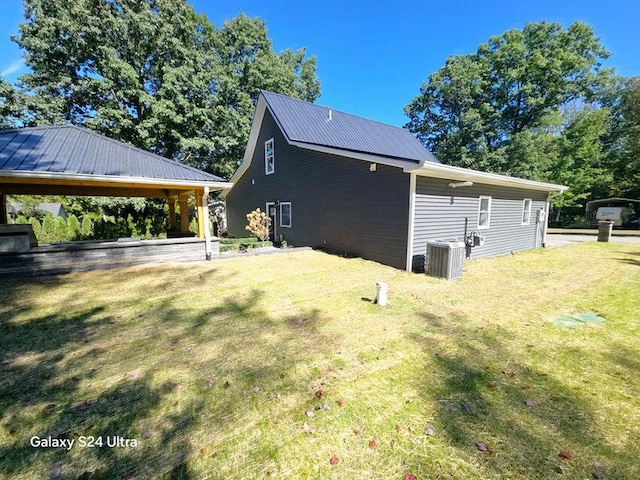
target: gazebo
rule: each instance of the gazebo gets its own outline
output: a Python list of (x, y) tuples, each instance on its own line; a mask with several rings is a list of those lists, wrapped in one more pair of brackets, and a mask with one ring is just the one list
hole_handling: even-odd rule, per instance
[[(232, 184), (219, 177), (176, 162), (80, 127), (65, 125), (4, 130), (0, 130), (0, 236), (11, 234), (7, 219), (6, 196), (11, 194), (50, 195), (61, 195), (164, 198), (169, 202), (169, 227), (177, 229), (176, 202), (180, 212), (180, 232), (189, 232), (188, 202), (190, 196), (195, 196), (199, 244), (204, 246), (201, 258), (210, 259), (212, 252), (208, 213), (209, 192), (230, 188)], [(149, 244), (159, 250), (163, 244), (161, 240), (156, 240)], [(174, 239), (166, 239), (165, 245), (175, 244)]]

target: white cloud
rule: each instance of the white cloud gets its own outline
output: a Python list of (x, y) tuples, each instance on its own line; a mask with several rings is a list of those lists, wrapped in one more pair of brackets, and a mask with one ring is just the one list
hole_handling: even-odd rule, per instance
[(24, 63), (22, 59), (19, 59), (14, 61), (0, 71), (0, 76), (4, 78), (19, 71), (25, 67)]

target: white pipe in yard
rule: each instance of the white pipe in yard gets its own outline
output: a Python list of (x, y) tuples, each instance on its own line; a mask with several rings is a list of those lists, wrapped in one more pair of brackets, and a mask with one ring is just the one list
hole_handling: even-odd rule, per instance
[(375, 303), (380, 306), (386, 306), (387, 304), (387, 287), (388, 287), (387, 283), (379, 281), (376, 284), (377, 289), (377, 293)]

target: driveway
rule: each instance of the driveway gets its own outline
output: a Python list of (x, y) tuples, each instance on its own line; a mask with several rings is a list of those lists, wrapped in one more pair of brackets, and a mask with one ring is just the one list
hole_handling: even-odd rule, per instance
[[(554, 234), (548, 233), (546, 247), (551, 248), (567, 245), (573, 243), (580, 242), (597, 241), (597, 235), (579, 234)], [(611, 242), (620, 243), (624, 243), (640, 245), (640, 236), (623, 236), (615, 235), (611, 237)]]

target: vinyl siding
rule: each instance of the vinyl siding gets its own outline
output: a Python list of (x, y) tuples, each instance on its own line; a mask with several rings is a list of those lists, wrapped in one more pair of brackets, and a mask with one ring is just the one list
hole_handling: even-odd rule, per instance
[[(402, 269), (406, 267), (406, 245), (408, 229), (409, 189), (410, 176), (399, 168), (378, 164), (375, 173), (369, 170), (369, 162), (309, 150), (289, 145), (268, 110), (260, 129), (251, 165), (237, 181), (227, 196), (227, 216), (229, 233), (234, 236), (245, 236), (246, 214), (257, 208), (264, 210), (266, 202), (278, 201), (291, 203), (292, 228), (281, 228), (277, 219), (276, 236), (282, 235), (289, 245), (322, 247), (359, 256)], [(274, 137), (275, 167), (274, 173), (265, 176), (264, 157), (264, 142)]]
[[(472, 186), (454, 189), (448, 188), (449, 180), (421, 177), (417, 177), (416, 188), (413, 239), (413, 270), (423, 270), (427, 242), (434, 240), (464, 239), (465, 217), (468, 218), (468, 232), (477, 231), (486, 238), (484, 245), (472, 249), (471, 258), (495, 256), (517, 251), (541, 247), (543, 230), (542, 224), (536, 224), (536, 211), (546, 207), (546, 193), (522, 189), (476, 184)], [(486, 229), (478, 229), (478, 209), (480, 196), (492, 196), (491, 205), (490, 227)], [(523, 198), (530, 198), (532, 201), (530, 225), (522, 225)]]

